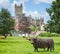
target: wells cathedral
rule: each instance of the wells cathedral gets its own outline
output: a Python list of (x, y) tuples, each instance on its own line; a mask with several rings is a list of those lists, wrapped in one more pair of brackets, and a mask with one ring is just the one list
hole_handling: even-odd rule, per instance
[(15, 30), (17, 30), (18, 32), (19, 28), (19, 23), (20, 25), (23, 24), (28, 26), (30, 23), (30, 25), (34, 25), (40, 27), (41, 30), (44, 30), (44, 18), (37, 19), (33, 19), (31, 16), (30, 14), (30, 16), (26, 16), (24, 12), (23, 14), (23, 5), (21, 4), (18, 6), (16, 3), (15, 6)]

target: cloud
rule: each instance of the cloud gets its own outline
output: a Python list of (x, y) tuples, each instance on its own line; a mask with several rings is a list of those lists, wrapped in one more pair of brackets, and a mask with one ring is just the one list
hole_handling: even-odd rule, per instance
[(51, 1), (56, 1), (54, 0), (35, 0), (33, 1), (37, 4), (42, 3), (47, 3), (51, 4), (53, 2)]
[(26, 15), (27, 16), (32, 15), (30, 16), (34, 19), (37, 19), (44, 18), (44, 21), (46, 24), (49, 19), (49, 16), (47, 12), (40, 13), (37, 11), (27, 11), (29, 12), (25, 11)]
[(30, 0), (13, 0), (13, 3), (11, 5), (10, 11), (13, 12), (12, 15), (16, 15), (14, 14), (15, 12), (15, 4), (20, 5), (22, 2), (23, 6), (23, 14), (25, 11), (25, 2), (28, 2)]
[(10, 11), (12, 15), (14, 15), (15, 9), (15, 4), (20, 5), (22, 2), (23, 6), (23, 13), (25, 9), (25, 4), (23, 3), (30, 1), (28, 0), (13, 0), (13, 2), (10, 1), (12, 0), (1, 0), (0, 3), (0, 8), (6, 8)]
[(29, 11), (27, 12), (26, 10), (25, 12), (27, 16), (31, 15), (33, 18), (38, 17), (36, 18), (43, 17), (44, 17), (48, 15), (48, 13), (40, 13), (37, 11)]
[(10, 4), (10, 0), (0, 0), (0, 7), (4, 8), (8, 8)]
[[(50, 17), (48, 15), (45, 11), (45, 13), (40, 13), (36, 10), (37, 11), (25, 11), (26, 7), (25, 6), (25, 2), (28, 2), (30, 0), (13, 0), (12, 4), (10, 1), (10, 0), (1, 0), (0, 3), (0, 9), (2, 7), (7, 8), (11, 13), (13, 17), (15, 14), (15, 7), (14, 9), (15, 5), (15, 4), (20, 5), (22, 2), (23, 4), (23, 13), (26, 13), (27, 16), (31, 15), (33, 19), (34, 18), (38, 18), (37, 19), (41, 17), (45, 17), (43, 18), (47, 21), (49, 19), (46, 19)], [(47, 3), (50, 3), (54, 0), (33, 0), (38, 3), (44, 2)]]
[(14, 9), (13, 4), (9, 1), (11, 0), (0, 0), (0, 11), (1, 9), (1, 8), (5, 8), (9, 10), (9, 11), (13, 13)]
[(28, 16), (30, 15), (34, 18), (40, 15), (39, 14), (37, 11), (30, 11), (26, 12), (28, 11), (23, 11), (27, 14), (25, 15)]
[(21, 3), (29, 2), (28, 1), (30, 0), (14, 0)]

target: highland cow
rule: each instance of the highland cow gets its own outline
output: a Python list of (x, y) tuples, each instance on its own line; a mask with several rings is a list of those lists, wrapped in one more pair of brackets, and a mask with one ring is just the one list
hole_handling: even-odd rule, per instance
[(38, 48), (43, 48), (45, 50), (46, 47), (48, 52), (50, 48), (50, 51), (54, 50), (54, 43), (53, 39), (47, 39), (35, 38), (31, 38), (29, 39), (31, 43), (32, 45), (33, 43), (34, 51), (38, 51)]
[(7, 34), (3, 35), (5, 36), (0, 36), (0, 39), (6, 39), (7, 38)]
[(5, 39), (5, 36), (0, 36), (0, 39)]

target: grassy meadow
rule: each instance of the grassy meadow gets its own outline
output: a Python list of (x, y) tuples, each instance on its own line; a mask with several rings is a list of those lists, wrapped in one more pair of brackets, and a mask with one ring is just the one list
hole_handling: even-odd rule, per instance
[[(51, 52), (49, 51), (44, 50), (46, 51), (42, 50), (44, 49), (39, 49), (39, 52), (34, 52), (34, 49), (32, 44), (30, 44), (30, 42), (24, 38), (20, 37), (7, 37), (7, 39), (3, 40), (5, 39), (0, 39), (0, 54), (60, 54), (60, 37), (50, 37), (54, 39), (55, 45), (55, 50)], [(49, 37), (40, 37), (43, 38), (51, 38)]]

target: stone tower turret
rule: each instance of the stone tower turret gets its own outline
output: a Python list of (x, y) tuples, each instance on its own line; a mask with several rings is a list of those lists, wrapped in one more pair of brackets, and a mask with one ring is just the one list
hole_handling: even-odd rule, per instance
[(14, 28), (18, 31), (19, 30), (19, 26), (20, 22), (23, 17), (22, 14), (23, 16), (23, 8), (22, 4), (19, 5), (15, 4), (15, 19), (16, 17), (15, 26), (17, 28)]
[(22, 4), (18, 6), (18, 5), (15, 4), (15, 16), (20, 15), (22, 15), (23, 9), (23, 8)]

